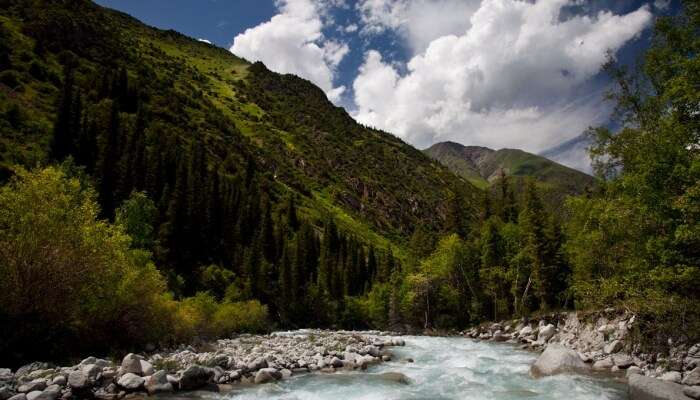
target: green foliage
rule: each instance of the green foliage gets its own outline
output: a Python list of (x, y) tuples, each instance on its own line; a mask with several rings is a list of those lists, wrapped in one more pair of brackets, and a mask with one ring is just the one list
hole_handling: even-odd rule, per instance
[(123, 227), (124, 231), (132, 238), (132, 246), (136, 248), (145, 249), (151, 249), (154, 245), (154, 230), (153, 226), (157, 216), (157, 209), (155, 203), (143, 192), (133, 192), (129, 198), (123, 202), (116, 212), (115, 223)]
[(608, 180), (600, 194), (570, 200), (568, 206), (571, 218), (567, 226), (567, 250), (573, 265), (573, 287), (577, 302), (584, 306), (597, 306), (597, 300), (621, 304), (644, 316), (647, 338), (643, 344), (655, 348), (665, 346), (665, 338), (672, 337), (694, 341), (700, 337), (699, 319), (691, 304), (698, 304), (697, 283), (700, 279), (700, 245), (698, 203), (698, 184), (700, 180), (699, 121), (697, 112), (699, 75), (697, 54), (700, 47), (698, 32), (700, 9), (694, 2), (686, 2), (683, 16), (659, 18), (651, 48), (646, 52), (641, 68), (631, 72), (619, 67), (612, 60), (606, 67), (618, 85), (608, 96), (617, 104), (616, 110), (622, 126), (618, 133), (601, 128), (590, 132), (597, 141), (592, 151), (598, 173)]

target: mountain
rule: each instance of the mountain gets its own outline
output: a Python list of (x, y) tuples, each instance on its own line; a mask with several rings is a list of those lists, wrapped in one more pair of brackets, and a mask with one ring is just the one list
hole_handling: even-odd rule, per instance
[[(465, 209), (474, 209), (478, 190), (391, 134), (359, 125), (342, 108), (334, 106), (319, 88), (299, 77), (271, 72), (261, 63), (251, 64), (225, 50), (178, 34), (149, 27), (125, 14), (98, 6), (88, 1), (56, 1), (12, 0), (1, 3), (0, 116), (0, 182), (12, 175), (12, 165), (34, 166), (70, 156), (78, 165), (83, 165), (96, 183), (107, 218), (132, 190), (144, 190), (160, 207), (156, 230), (172, 240), (171, 230), (210, 218), (205, 202), (218, 201), (225, 189), (235, 209), (269, 207), (271, 220), (278, 225), (290, 198), (294, 200), (301, 216), (320, 231), (331, 218), (341, 231), (377, 248), (394, 250), (399, 255), (416, 225), (438, 233), (444, 229), (449, 198), (459, 195)], [(237, 263), (241, 256), (222, 257), (200, 248), (180, 254), (192, 264), (214, 262)], [(201, 215), (190, 209), (183, 211), (184, 221), (174, 221), (178, 208), (171, 203), (180, 189), (188, 207), (201, 207)], [(255, 226), (242, 225), (245, 235), (255, 235)], [(203, 241), (180, 242), (188, 247), (205, 246)], [(246, 238), (241, 253), (250, 244)]]
[(576, 137), (544, 151), (538, 154), (551, 160), (589, 174), (593, 171), (590, 158), (587, 148), (592, 144), (590, 139), (586, 134), (582, 134)]
[(445, 165), (453, 172), (480, 187), (487, 187), (499, 177), (502, 170), (508, 176), (520, 178), (534, 177), (543, 191), (558, 192), (564, 194), (578, 194), (594, 184), (594, 178), (577, 170), (565, 166), (541, 156), (516, 149), (505, 149), (495, 150), (484, 147), (474, 146), (466, 146), (452, 142), (440, 142), (424, 150), (425, 154)]

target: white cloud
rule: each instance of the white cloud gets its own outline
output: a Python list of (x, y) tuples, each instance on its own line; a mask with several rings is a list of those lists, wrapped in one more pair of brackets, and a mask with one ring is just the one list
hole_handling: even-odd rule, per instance
[(654, 5), (656, 8), (662, 11), (663, 11), (669, 8), (670, 4), (670, 0), (655, 0)]
[(197, 39), (198, 41), (209, 44), (212, 44), (212, 42), (206, 39), (205, 39), (199, 38), (201, 39)]
[(344, 28), (344, 31), (347, 33), (352, 33), (356, 32), (359, 28), (357, 24), (353, 23), (351, 23)]
[(335, 69), (349, 51), (348, 45), (325, 38), (322, 32), (325, 24), (331, 24), (326, 11), (331, 7), (343, 6), (344, 1), (330, 0), (324, 2), (308, 0), (279, 0), (275, 3), (280, 12), (268, 21), (247, 30), (235, 37), (230, 50), (237, 55), (253, 61), (262, 61), (269, 69), (282, 73), (291, 73), (308, 79), (325, 91), (331, 101), (338, 102), (345, 89), (343, 86), (334, 87)]
[(380, 33), (388, 29), (393, 30), (405, 38), (413, 51), (418, 52), (423, 51), (431, 41), (445, 35), (452, 34), (462, 35), (470, 27), (470, 17), (479, 8), (480, 0), (360, 0), (356, 6), (363, 25), (362, 32), (366, 34), (373, 34)]
[[(538, 151), (579, 134), (590, 125), (603, 122), (607, 115), (601, 100), (601, 87), (593, 90), (583, 85), (599, 72), (608, 49), (616, 51), (650, 24), (652, 16), (647, 6), (622, 16), (603, 11), (593, 16), (579, 15), (560, 21), (560, 12), (569, 0), (541, 0), (536, 3), (512, 0), (485, 0), (472, 12), (464, 10), (471, 17), (451, 30), (463, 29), (462, 33), (442, 35), (434, 38), (422, 49), (418, 42), (413, 44), (416, 53), (407, 64), (407, 73), (400, 75), (397, 68), (383, 61), (379, 52), (369, 51), (354, 84), (356, 110), (354, 116), (358, 121), (390, 131), (419, 147), (445, 140), (496, 147), (517, 147), (532, 151)], [(403, 0), (364, 0), (357, 8), (382, 11), (363, 15), (366, 31), (382, 29), (412, 29), (405, 22), (410, 9), (420, 2), (423, 6), (452, 3), (448, 0), (417, 0), (412, 5)]]

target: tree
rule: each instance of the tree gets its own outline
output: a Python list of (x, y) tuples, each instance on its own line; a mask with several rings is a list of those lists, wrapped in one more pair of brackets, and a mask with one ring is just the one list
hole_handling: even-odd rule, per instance
[(75, 97), (74, 76), (74, 66), (72, 61), (63, 66), (64, 75), (63, 86), (57, 112), (57, 118), (54, 125), (53, 136), (50, 148), (51, 157), (55, 160), (59, 161), (75, 153), (75, 147), (79, 131), (79, 126), (76, 126), (76, 121), (80, 121), (82, 110), (82, 101), (79, 95)]
[(154, 230), (157, 214), (157, 209), (154, 202), (143, 192), (132, 192), (129, 198), (123, 202), (121, 206), (116, 210), (115, 223), (123, 227), (126, 233), (129, 234), (132, 240), (132, 247), (147, 250), (152, 249), (155, 243)]

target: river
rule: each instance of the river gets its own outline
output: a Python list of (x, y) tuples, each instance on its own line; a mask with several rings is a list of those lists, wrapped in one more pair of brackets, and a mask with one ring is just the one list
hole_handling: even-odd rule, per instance
[[(464, 338), (420, 337), (404, 337), (407, 346), (391, 348), (394, 355), (393, 361), (372, 367), (366, 372), (359, 371), (301, 375), (271, 384), (237, 387), (232, 391), (225, 394), (206, 393), (200, 392), (178, 397), (186, 397), (210, 400), (231, 400), (268, 399), (291, 400), (409, 400), (496, 399), (500, 400), (521, 399), (554, 399), (576, 400), (627, 399), (626, 386), (607, 376), (562, 375), (537, 379), (530, 377), (529, 368), (537, 355), (506, 344), (487, 342), (475, 342)], [(381, 374), (398, 371), (410, 379), (410, 384), (399, 383)], [(408, 362), (406, 358), (412, 358), (414, 362)]]

